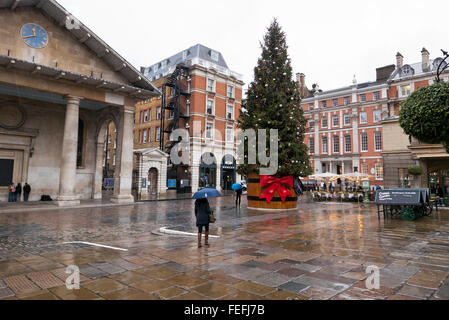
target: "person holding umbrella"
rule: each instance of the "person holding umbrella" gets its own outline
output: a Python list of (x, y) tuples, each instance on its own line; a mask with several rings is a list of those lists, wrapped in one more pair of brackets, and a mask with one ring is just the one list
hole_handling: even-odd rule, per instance
[(232, 188), (236, 193), (236, 207), (240, 207), (241, 205), (241, 198), (243, 191), (243, 186), (240, 184), (237, 183), (233, 185)]
[(215, 220), (211, 221), (211, 215), (213, 218), (213, 212), (210, 207), (209, 203), (208, 198), (212, 198), (221, 196), (220, 192), (214, 189), (207, 188), (197, 192), (193, 196), (193, 198), (196, 199), (195, 205), (195, 209), (196, 225), (198, 229), (198, 248), (202, 247), (201, 243), (202, 237), (203, 227), (205, 230), (205, 245), (209, 247), (209, 224), (215, 222)]

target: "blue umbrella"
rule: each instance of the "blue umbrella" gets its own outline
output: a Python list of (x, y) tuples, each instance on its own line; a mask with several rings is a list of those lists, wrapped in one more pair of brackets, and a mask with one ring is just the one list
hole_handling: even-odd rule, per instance
[(195, 193), (192, 198), (195, 199), (203, 199), (220, 197), (222, 196), (220, 192), (218, 190), (210, 188), (205, 188)]
[(237, 183), (232, 185), (232, 190), (239, 190), (243, 189), (242, 185)]

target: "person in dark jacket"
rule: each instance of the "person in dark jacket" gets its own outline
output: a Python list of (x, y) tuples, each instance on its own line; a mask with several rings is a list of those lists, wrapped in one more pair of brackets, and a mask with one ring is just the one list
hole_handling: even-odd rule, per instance
[(28, 202), (29, 195), (31, 191), (31, 188), (29, 184), (27, 183), (26, 182), (24, 188), (23, 186), (24, 198), (24, 202)]
[(21, 199), (22, 189), (21, 183), (18, 183), (17, 187), (16, 185), (15, 196), (15, 202), (19, 201), (19, 203)]
[(198, 228), (198, 248), (202, 248), (201, 242), (203, 227), (205, 228), (205, 246), (209, 246), (208, 240), (209, 236), (209, 214), (213, 211), (211, 211), (209, 203), (207, 199), (197, 199), (195, 203), (195, 207), (196, 225)]
[(243, 191), (243, 189), (238, 189), (240, 190), (236, 190), (236, 207), (240, 207), (241, 205), (241, 198)]

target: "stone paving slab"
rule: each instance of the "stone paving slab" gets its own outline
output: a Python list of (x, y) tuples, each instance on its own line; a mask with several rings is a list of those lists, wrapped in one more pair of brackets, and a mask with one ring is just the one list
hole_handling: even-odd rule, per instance
[(80, 273), (87, 278), (94, 279), (108, 276), (110, 274), (106, 272), (94, 267), (90, 265), (81, 265), (80, 267), (79, 265)]
[(13, 291), (8, 288), (0, 288), (0, 299), (11, 297), (13, 297), (15, 295)]
[(304, 284), (291, 281), (281, 285), (278, 287), (279, 289), (294, 293), (298, 294), (304, 291), (310, 287), (309, 285)]
[(271, 272), (269, 273), (260, 275), (256, 277), (253, 281), (256, 283), (261, 284), (266, 286), (277, 287), (292, 280), (293, 277), (286, 276), (275, 272)]
[(29, 293), (40, 290), (40, 288), (34, 284), (31, 280), (24, 276), (13, 276), (11, 277), (5, 278), (4, 280), (8, 287), (12, 289), (16, 294), (22, 294)]
[(59, 279), (51, 273), (49, 272), (37, 272), (29, 274), (26, 276), (33, 281), (38, 286), (43, 289), (48, 289), (54, 287), (58, 287), (64, 285), (64, 282)]
[(398, 292), (398, 294), (406, 296), (408, 296), (421, 299), (427, 299), (431, 297), (435, 292), (435, 290), (419, 287), (407, 285), (404, 285)]
[(94, 263), (89, 263), (89, 265), (102, 271), (103, 271), (108, 274), (116, 274), (125, 272), (127, 270), (123, 268), (117, 266), (106, 262), (92, 262)]

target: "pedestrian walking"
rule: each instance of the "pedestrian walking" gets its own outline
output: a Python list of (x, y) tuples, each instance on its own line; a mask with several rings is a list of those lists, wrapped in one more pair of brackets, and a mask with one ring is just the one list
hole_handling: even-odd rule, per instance
[(198, 248), (202, 248), (201, 242), (203, 230), (203, 227), (205, 230), (205, 245), (209, 247), (208, 237), (209, 239), (209, 214), (212, 213), (209, 203), (207, 199), (197, 199), (195, 203), (195, 207), (196, 225), (198, 228)]
[(8, 202), (14, 202), (15, 194), (15, 187), (14, 183), (11, 183), (9, 186)]
[(240, 207), (241, 205), (241, 198), (243, 191), (243, 189), (237, 189), (239, 190), (235, 190), (236, 194), (236, 207)]
[(20, 202), (21, 200), (22, 188), (21, 183), (18, 183), (17, 187), (16, 185), (15, 196), (15, 202)]
[(24, 198), (24, 202), (28, 202), (29, 196), (31, 192), (31, 186), (27, 183), (26, 182), (24, 188), (23, 186)]

